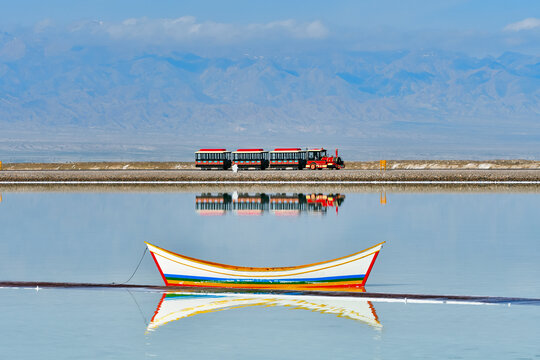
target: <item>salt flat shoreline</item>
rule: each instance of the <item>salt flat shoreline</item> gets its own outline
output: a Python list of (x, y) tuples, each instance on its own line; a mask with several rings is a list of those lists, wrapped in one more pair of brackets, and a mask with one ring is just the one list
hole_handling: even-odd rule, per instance
[(139, 183), (143, 184), (160, 183), (199, 183), (203, 184), (222, 183), (226, 184), (243, 183), (277, 184), (281, 183), (314, 184), (381, 183), (386, 184), (413, 183), (467, 183), (471, 184), (494, 183), (527, 183), (540, 185), (540, 169), (487, 169), (483, 170), (473, 169), (454, 169), (394, 170), (321, 170), (317, 171), (307, 170), (298, 171), (288, 170), (266, 170), (262, 171), (248, 170), (235, 173), (231, 171), (206, 171), (190, 169), (168, 170), (10, 170), (3, 169), (0, 173), (0, 184), (6, 184), (25, 183), (29, 184), (64, 183), (68, 184), (85, 183)]
[(540, 161), (524, 160), (499, 160), (483, 161), (461, 160), (387, 160), (387, 170), (381, 170), (378, 161), (366, 161), (346, 162), (346, 169), (340, 170), (256, 170), (242, 170), (236, 173), (229, 170), (219, 170), (203, 171), (196, 168), (194, 162), (84, 162), (62, 163), (17, 163), (3, 164), (0, 173), (0, 183), (5, 184), (118, 184), (184, 184), (282, 184), (357, 184), (366, 183), (399, 184), (403, 183), (438, 184), (452, 183), (475, 184), (519, 183), (536, 185), (540, 180)]
[[(38, 171), (53, 170), (191, 170), (196, 170), (195, 162), (172, 162), (160, 161), (148, 162), (140, 161), (136, 162), (120, 161), (115, 162), (77, 162), (55, 163), (4, 163), (1, 169), (10, 171), (19, 170), (34, 170)], [(527, 170), (540, 169), (540, 161), (515, 159), (516, 160), (485, 160), (481, 161), (473, 160), (431, 160), (387, 160), (387, 169), (390, 170)], [(380, 165), (379, 161), (346, 161), (346, 170), (380, 170)]]

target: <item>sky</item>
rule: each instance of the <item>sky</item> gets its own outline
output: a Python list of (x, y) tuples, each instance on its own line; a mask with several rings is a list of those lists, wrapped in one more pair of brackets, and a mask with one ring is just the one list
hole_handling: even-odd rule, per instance
[[(349, 50), (365, 50), (370, 51), (418, 48), (440, 48), (446, 50), (495, 55), (508, 51), (517, 51), (532, 54), (540, 52), (540, 2), (535, 0), (507, 1), (500, 0), (484, 1), (451, 0), (445, 1), (414, 0), (408, 1), (390, 0), (368, 1), (339, 0), (330, 2), (321, 0), (303, 1), (253, 1), (241, 0), (179, 1), (167, 0), (161, 1), (127, 0), (77, 2), (61, 0), (39, 1), (35, 0), (9, 1), (1, 0), (0, 28), (16, 34), (22, 27), (31, 28), (36, 32), (54, 28), (73, 33), (73, 29), (88, 28), (89, 21), (96, 26), (89, 30), (92, 34), (99, 34), (96, 23), (112, 39), (156, 44), (206, 40), (210, 43), (229, 47), (240, 42), (259, 40), (279, 43), (281, 38), (291, 38), (313, 44), (323, 49), (338, 45)], [(84, 38), (81, 32), (77, 36)]]
[[(540, 43), (540, 0), (446, 0), (399, 0), (271, 1), (239, 0), (177, 1), (115, 0), (72, 1), (60, 0), (0, 0), (0, 101), (0, 126), (12, 131), (15, 123), (23, 132), (38, 125), (54, 129), (67, 123), (79, 128), (121, 124), (133, 130), (149, 124), (190, 131), (195, 123), (214, 124), (214, 130), (226, 123), (236, 132), (241, 132), (261, 119), (316, 119), (321, 130), (329, 118), (354, 120), (358, 130), (375, 140), (373, 148), (384, 146), (370, 126), (378, 126), (391, 138), (399, 133), (410, 142), (422, 131), (403, 119), (413, 119), (417, 125), (425, 121), (435, 127), (423, 127), (427, 140), (443, 138), (442, 144), (456, 144), (462, 136), (490, 121), (491, 138), (481, 144), (488, 146), (487, 154), (501, 154), (508, 158), (508, 150), (499, 150), (499, 138), (509, 139), (507, 128), (512, 130), (523, 157), (530, 157), (530, 141), (537, 141)], [(470, 146), (476, 146), (478, 138), (470, 138)], [(171, 99), (185, 102), (181, 107)]]
[(420, 28), (498, 30), (510, 23), (533, 17), (540, 17), (540, 6), (537, 0), (522, 0), (510, 1), (500, 0), (482, 1), (452, 0), (445, 1), (413, 0), (409, 1), (391, 0), (368, 1), (340, 0), (330, 2), (321, 0), (301, 1), (280, 0), (270, 1), (236, 0), (227, 1), (213, 0), (205, 1), (189, 0), (179, 1), (171, 0), (155, 1), (133, 0), (112, 0), (76, 1), (56, 0), (42, 1), (38, 0), (6, 1), (2, 0), (1, 5), (0, 19), (3, 23), (32, 24), (47, 18), (59, 22), (69, 22), (87, 19), (110, 21), (119, 21), (129, 18), (147, 17), (152, 18), (174, 18), (188, 15), (196, 17), (202, 21), (230, 22), (242, 24), (290, 19), (301, 21), (319, 20), (331, 26), (343, 26), (355, 28), (385, 26), (398, 27), (405, 30), (411, 30)]

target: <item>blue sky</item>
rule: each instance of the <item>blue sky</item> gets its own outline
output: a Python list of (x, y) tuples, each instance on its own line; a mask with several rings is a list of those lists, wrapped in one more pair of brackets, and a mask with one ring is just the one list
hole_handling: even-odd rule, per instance
[(489, 31), (500, 30), (509, 23), (540, 16), (540, 3), (536, 0), (524, 0), (508, 1), (502, 0), (480, 1), (455, 0), (441, 1), (419, 0), (404, 1), (396, 0), (362, 1), (357, 0), (325, 1), (321, 0), (301, 1), (280, 0), (268, 1), (239, 0), (225, 1), (215, 0), (209, 1), (185, 0), (181, 1), (169, 0), (156, 1), (128, 0), (96, 0), (92, 1), (40, 0), (21, 0), (19, 1), (1, 1), (0, 22), (12, 24), (31, 24), (47, 18), (59, 22), (69, 22), (87, 19), (110, 21), (118, 21), (133, 17), (172, 18), (188, 15), (194, 16), (203, 21), (231, 22), (236, 23), (266, 22), (287, 19), (302, 21), (320, 20), (332, 26), (359, 27), (391, 26), (407, 30), (422, 28), (453, 29), (472, 29)]
[(19, 37), (24, 28), (39, 32), (47, 30), (57, 38), (69, 37), (75, 42), (84, 42), (90, 37), (95, 43), (96, 33), (105, 46), (108, 40), (120, 40), (124, 46), (130, 40), (137, 44), (166, 45), (191, 44), (196, 46), (188, 51), (201, 51), (201, 44), (208, 44), (207, 49), (216, 45), (235, 51), (239, 44), (257, 44), (266, 51), (278, 50), (285, 41), (296, 40), (290, 48), (302, 50), (306, 48), (318, 50), (332, 49), (372, 51), (423, 48), (432, 48), (470, 53), (474, 55), (499, 55), (506, 51), (514, 51), (532, 54), (540, 53), (540, 0), (505, 1), (501, 0), (483, 1), (451, 0), (447, 1), (412, 0), (408, 1), (391, 0), (365, 1), (342, 0), (329, 2), (320, 0), (306, 1), (252, 1), (244, 0), (222, 1), (175, 1), (109, 0), (79, 1), (51, 0), (47, 1), (25, 0), (16, 2), (0, 0), (0, 29)]
[(352, 0), (325, 1), (321, 0), (301, 1), (280, 0), (268, 1), (239, 0), (225, 1), (216, 0), (208, 1), (186, 0), (182, 1), (168, 0), (157, 1), (127, 0), (96, 0), (90, 1), (42, 0), (22, 0), (20, 1), (0, 1), (1, 6), (0, 19), (1, 23), (29, 25), (47, 18), (61, 23), (86, 19), (110, 21), (120, 21), (131, 17), (172, 18), (188, 15), (197, 17), (200, 21), (208, 21), (240, 23), (265, 22), (288, 19), (303, 21), (319, 20), (331, 26), (342, 26), (356, 28), (379, 27), (397, 27), (404, 30), (413, 30), (423, 28), (448, 29), (471, 29), (489, 31), (495, 31), (504, 28), (507, 24), (529, 18), (540, 17), (540, 2), (536, 0), (517, 0), (513, 1), (497, 0), (483, 1), (451, 0), (445, 1), (413, 0), (409, 1), (391, 0), (366, 1)]

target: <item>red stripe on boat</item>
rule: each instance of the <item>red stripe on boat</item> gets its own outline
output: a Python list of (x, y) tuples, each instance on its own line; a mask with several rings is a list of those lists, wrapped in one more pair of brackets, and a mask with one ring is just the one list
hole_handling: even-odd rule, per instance
[(377, 251), (374, 256), (372, 261), (365, 275), (363, 282), (362, 281), (361, 286), (365, 286), (365, 284), (367, 281), (369, 275), (371, 271), (376, 259), (378, 255), (379, 251)]
[(162, 270), (153, 252), (150, 251), (150, 252), (155, 263), (161, 275), (161, 276), (164, 281), (166, 286), (169, 286), (169, 284), (166, 279)]

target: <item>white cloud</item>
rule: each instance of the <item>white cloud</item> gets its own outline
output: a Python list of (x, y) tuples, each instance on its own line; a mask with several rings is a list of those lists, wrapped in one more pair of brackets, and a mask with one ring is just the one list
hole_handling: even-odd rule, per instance
[(259, 32), (259, 36), (269, 35), (272, 33), (281, 33), (299, 39), (321, 39), (326, 38), (329, 32), (327, 28), (319, 21), (315, 21), (308, 23), (299, 23), (294, 20), (288, 19), (290, 20), (277, 21), (264, 24), (254, 24), (248, 25), (247, 29), (253, 32)]
[(319, 21), (315, 21), (311, 23), (309, 23), (306, 27), (306, 33), (308, 37), (315, 38), (325, 38), (328, 34), (328, 29)]
[(521, 21), (509, 24), (504, 28), (504, 30), (509, 31), (516, 31), (514, 32), (525, 30), (529, 30), (537, 28), (540, 28), (540, 19), (536, 18), (528, 18)]
[[(179, 18), (163, 19), (135, 18), (125, 20), (119, 23), (99, 23), (100, 31), (108, 34), (111, 38), (121, 40), (132, 40), (148, 42), (186, 42), (200, 40), (207, 40), (222, 43), (231, 43), (254, 39), (281, 38), (281, 37), (299, 39), (325, 39), (330, 31), (319, 21), (301, 23), (294, 20), (287, 20), (264, 23), (256, 23), (245, 25), (207, 21), (199, 23), (196, 18), (191, 16), (184, 16)], [(78, 27), (75, 31), (80, 30)]]
[(41, 33), (45, 31), (49, 28), (53, 27), (54, 25), (53, 21), (50, 19), (45, 19), (36, 23), (34, 27), (34, 32), (39, 33)]

